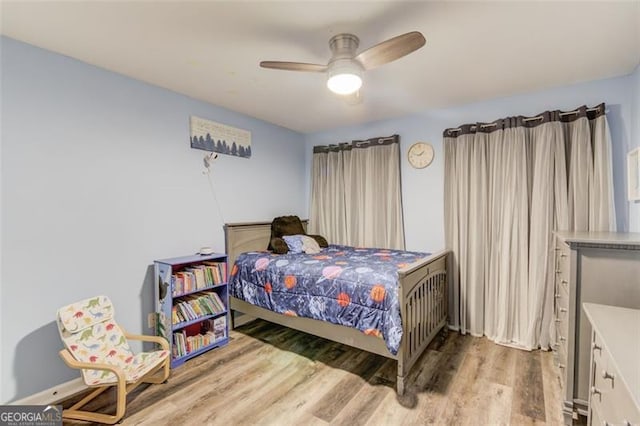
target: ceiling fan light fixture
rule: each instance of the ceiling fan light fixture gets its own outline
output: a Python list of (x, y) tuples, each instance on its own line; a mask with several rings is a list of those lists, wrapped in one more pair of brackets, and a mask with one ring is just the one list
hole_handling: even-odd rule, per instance
[(349, 59), (345, 60), (335, 60), (330, 66), (328, 72), (327, 87), (333, 92), (340, 95), (349, 95), (358, 91), (362, 85), (362, 76), (363, 70), (361, 66), (355, 61)]

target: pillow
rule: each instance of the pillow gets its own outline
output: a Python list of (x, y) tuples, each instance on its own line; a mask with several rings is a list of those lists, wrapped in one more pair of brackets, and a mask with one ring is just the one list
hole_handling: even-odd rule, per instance
[(303, 252), (303, 239), (304, 235), (292, 235), (288, 236), (284, 236), (282, 237), (286, 243), (289, 249), (289, 253), (296, 254)]
[(303, 252), (307, 254), (315, 254), (320, 253), (321, 249), (318, 243), (314, 238), (304, 235), (293, 235), (291, 236), (283, 236), (282, 238), (286, 243), (288, 247), (289, 251), (287, 252), (294, 254), (298, 254)]
[(321, 249), (319, 244), (318, 243), (313, 237), (307, 236), (302, 236), (303, 247), (303, 251), (307, 254), (315, 254), (320, 253)]

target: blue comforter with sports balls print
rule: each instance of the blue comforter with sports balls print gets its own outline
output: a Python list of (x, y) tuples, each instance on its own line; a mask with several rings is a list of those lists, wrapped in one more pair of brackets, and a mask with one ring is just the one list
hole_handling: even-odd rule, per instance
[(398, 270), (427, 256), (427, 253), (331, 245), (317, 254), (289, 254), (279, 255), (268, 252), (250, 252), (241, 254), (233, 265), (229, 281), (230, 295), (250, 303), (285, 315), (306, 317), (355, 328), (367, 334), (382, 337), (393, 356), (397, 354), (403, 334), (398, 296)]

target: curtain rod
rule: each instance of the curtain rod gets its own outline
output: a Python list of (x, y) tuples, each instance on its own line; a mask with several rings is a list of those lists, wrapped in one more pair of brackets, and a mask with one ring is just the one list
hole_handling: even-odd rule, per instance
[[(559, 113), (560, 116), (564, 116), (569, 115), (576, 114), (581, 110), (577, 109), (572, 111), (564, 112)], [(522, 120), (526, 122), (529, 121), (538, 120), (543, 118), (543, 115), (533, 117), (529, 118), (525, 118)], [(587, 108), (586, 111), (595, 111), (599, 110), (599, 107), (595, 107), (591, 108)], [(605, 110), (606, 114), (607, 110)]]
[[(581, 109), (577, 109), (572, 111), (564, 112), (559, 113), (560, 116), (564, 116), (573, 114), (577, 114)], [(541, 115), (529, 118), (524, 118), (523, 121), (525, 122), (542, 119), (544, 117)], [(487, 124), (483, 124), (479, 126), (482, 128), (490, 127), (497, 126), (497, 123), (491, 123)], [(462, 130), (459, 126), (458, 128), (450, 129), (448, 133), (454, 132), (458, 132)], [(587, 108), (586, 111), (595, 111), (599, 110), (599, 107), (595, 107), (591, 108)], [(476, 127), (475, 125), (470, 126), (472, 129)], [(609, 111), (605, 110), (605, 113)]]
[(399, 136), (396, 134), (386, 137), (379, 137), (362, 140), (354, 140), (350, 142), (344, 142), (336, 144), (313, 146), (313, 153), (323, 153), (331, 151), (344, 150), (350, 150), (355, 147), (356, 148), (366, 147), (378, 145), (390, 145), (394, 143), (399, 143)]
[[(480, 126), (481, 128), (485, 128), (490, 127), (497, 126), (497, 123), (490, 123), (486, 124), (481, 124)], [(455, 132), (463, 130), (459, 127), (460, 128), (449, 129), (449, 132)], [(478, 126), (472, 125), (471, 128), (474, 128)]]

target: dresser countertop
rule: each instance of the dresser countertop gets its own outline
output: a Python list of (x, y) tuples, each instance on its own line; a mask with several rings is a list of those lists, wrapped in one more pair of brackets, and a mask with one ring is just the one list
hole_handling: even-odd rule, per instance
[(637, 246), (640, 250), (640, 233), (593, 232), (559, 231), (555, 231), (555, 234), (562, 239), (570, 243), (583, 244), (601, 244), (622, 245)]
[(584, 303), (583, 308), (595, 332), (599, 335), (605, 350), (609, 353), (621, 378), (639, 410), (640, 410), (640, 310), (589, 303)]

